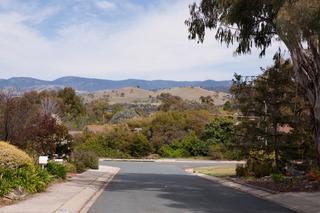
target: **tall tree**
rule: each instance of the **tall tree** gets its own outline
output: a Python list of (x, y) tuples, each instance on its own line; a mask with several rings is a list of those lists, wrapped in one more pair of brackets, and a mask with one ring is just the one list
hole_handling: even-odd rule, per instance
[[(303, 97), (303, 93), (299, 86), (292, 81), (293, 72), (292, 65), (289, 60), (283, 60), (278, 53), (274, 58), (275, 64), (267, 69), (263, 74), (252, 80), (248, 81), (237, 75), (233, 83), (231, 90), (234, 98), (234, 102), (241, 112), (238, 117), (239, 121), (237, 127), (237, 133), (241, 143), (247, 151), (254, 150), (263, 150), (267, 152), (275, 154), (275, 163), (278, 170), (284, 165), (285, 161), (280, 162), (281, 158), (286, 160), (299, 158), (300, 159), (307, 159), (305, 155), (297, 155), (301, 151), (309, 151), (310, 138), (308, 141), (310, 133), (309, 125), (302, 124), (303, 122), (310, 123), (310, 117), (308, 105)], [(299, 148), (295, 147), (298, 145), (302, 146)]]
[(275, 38), (281, 39), (287, 47), (290, 53), (295, 73), (295, 79), (306, 91), (306, 95), (311, 106), (313, 119), (314, 131), (314, 139), (318, 152), (320, 164), (320, 0), (217, 0), (201, 0), (199, 4), (195, 3), (190, 6), (190, 17), (186, 22), (189, 29), (189, 39), (196, 39), (200, 42), (204, 41), (206, 29), (216, 29), (215, 39), (228, 45), (237, 43), (236, 53), (241, 54), (249, 53), (254, 46), (261, 50), (261, 57), (265, 54), (267, 49)]

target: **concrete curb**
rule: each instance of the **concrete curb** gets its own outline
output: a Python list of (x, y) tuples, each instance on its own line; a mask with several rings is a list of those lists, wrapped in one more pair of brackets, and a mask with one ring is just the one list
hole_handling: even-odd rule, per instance
[(281, 202), (277, 200), (272, 199), (272, 195), (276, 195), (275, 194), (249, 186), (248, 184), (244, 185), (237, 182), (231, 181), (233, 180), (228, 180), (221, 178), (211, 176), (196, 172), (191, 168), (192, 169), (187, 169), (185, 170), (186, 172), (203, 178), (220, 184), (224, 186), (228, 187), (247, 193), (259, 198), (269, 201), (273, 202), (283, 207), (290, 209), (299, 213), (309, 213), (299, 209), (291, 206)]
[[(56, 213), (77, 213), (75, 212), (82, 213), (86, 213), (95, 201), (103, 191), (104, 189), (118, 172), (121, 169), (114, 167), (112, 167), (112, 171), (99, 177), (93, 181), (92, 181), (90, 185), (82, 190), (77, 194), (73, 197), (67, 201), (55, 211), (53, 212)], [(97, 190), (96, 186), (98, 185), (98, 190)]]
[(246, 162), (244, 161), (226, 161), (208, 160), (195, 160), (177, 159), (117, 159), (105, 158), (101, 158), (100, 161), (110, 161), (135, 162), (150, 162), (167, 163), (171, 163), (169, 162), (178, 163), (213, 163), (234, 164), (243, 164)]
[(87, 213), (96, 200), (97, 200), (107, 186), (112, 180), (116, 174), (120, 171), (120, 168), (118, 168), (114, 167), (115, 170), (114, 170), (112, 175), (110, 176), (109, 177), (97, 192), (92, 196), (90, 200), (89, 199), (81, 209), (79, 212), (80, 213)]

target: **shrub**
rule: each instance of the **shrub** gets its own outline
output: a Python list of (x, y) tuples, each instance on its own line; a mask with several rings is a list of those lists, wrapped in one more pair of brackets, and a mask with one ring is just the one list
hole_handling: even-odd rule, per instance
[(78, 149), (74, 151), (73, 156), (73, 163), (74, 163), (76, 167), (78, 172), (82, 172), (85, 168), (98, 169), (99, 165), (99, 161), (98, 157), (95, 152), (81, 149)]
[(72, 163), (67, 162), (65, 163), (64, 164), (64, 165), (66, 169), (67, 172), (70, 173), (76, 173), (77, 171), (76, 166)]
[(275, 174), (271, 174), (272, 180), (276, 183), (282, 183), (284, 180), (284, 176), (280, 173), (273, 173)]
[(50, 174), (57, 178), (65, 179), (66, 177), (67, 172), (67, 168), (64, 165), (53, 162), (49, 162), (47, 166), (47, 169)]
[(208, 154), (208, 145), (206, 142), (199, 139), (198, 138), (195, 133), (196, 132), (191, 131), (185, 138), (183, 138), (181, 142), (182, 144), (181, 146), (192, 156), (207, 156)]
[(26, 167), (21, 167), (16, 169), (12, 169), (4, 168), (0, 169), (0, 197), (5, 195), (7, 194), (14, 189), (20, 187), (30, 193), (36, 192), (40, 192), (45, 191), (47, 185), (52, 179), (52, 177), (51, 177), (46, 169), (41, 169), (28, 166), (24, 166)]
[(249, 175), (248, 168), (241, 164), (238, 164), (236, 167), (236, 175), (239, 177), (245, 177)]
[(29, 166), (31, 167), (33, 165), (32, 160), (25, 152), (19, 149), (14, 146), (2, 141), (0, 143), (0, 167), (11, 169), (14, 169), (25, 166)]
[(163, 157), (176, 158), (190, 156), (190, 155), (185, 149), (181, 148), (174, 148), (168, 145), (164, 145), (160, 150), (160, 155)]
[(320, 170), (316, 168), (312, 168), (306, 175), (306, 178), (311, 181), (318, 181), (320, 184)]
[(270, 175), (272, 173), (276, 172), (275, 163), (275, 156), (274, 152), (272, 153), (268, 153), (263, 150), (258, 150), (256, 151), (250, 151), (249, 156), (247, 163), (247, 166), (249, 170), (249, 172), (252, 172), (255, 177), (262, 177)]
[(143, 157), (148, 155), (151, 151), (151, 147), (146, 137), (142, 134), (136, 134), (132, 142), (129, 147), (131, 156), (136, 157)]
[(212, 144), (214, 145), (210, 145), (209, 148), (208, 154), (212, 160), (222, 160), (224, 158), (223, 153), (223, 148), (223, 144)]

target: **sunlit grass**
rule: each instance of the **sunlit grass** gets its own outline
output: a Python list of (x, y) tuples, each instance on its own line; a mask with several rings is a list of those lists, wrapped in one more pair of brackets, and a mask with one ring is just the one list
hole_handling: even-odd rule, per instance
[(236, 170), (235, 172), (236, 166), (234, 165), (226, 165), (226, 166), (208, 167), (203, 167), (195, 168), (195, 170), (196, 172), (212, 176), (221, 177), (231, 176), (235, 176), (236, 174)]

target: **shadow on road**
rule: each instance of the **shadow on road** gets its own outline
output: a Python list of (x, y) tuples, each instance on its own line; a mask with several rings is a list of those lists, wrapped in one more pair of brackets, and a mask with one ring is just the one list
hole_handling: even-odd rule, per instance
[(128, 203), (132, 197), (125, 197), (134, 194), (135, 202), (140, 202), (141, 205), (164, 205), (165, 209), (176, 210), (179, 212), (220, 212), (267, 213), (274, 212), (272, 213), (294, 212), (284, 208), (283, 208), (271, 202), (260, 199), (233, 189), (231, 189), (198, 177), (186, 174), (163, 174), (119, 173), (106, 189), (107, 193), (104, 202), (116, 202), (115, 199), (123, 200), (123, 205), (128, 205)]

